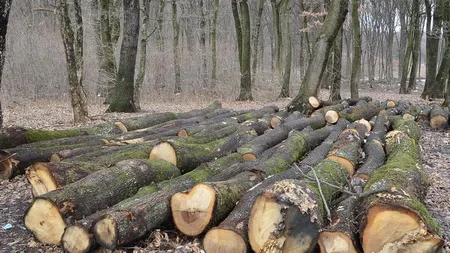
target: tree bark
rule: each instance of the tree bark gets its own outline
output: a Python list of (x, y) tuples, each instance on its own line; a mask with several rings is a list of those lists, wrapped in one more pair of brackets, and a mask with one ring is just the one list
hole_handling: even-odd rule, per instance
[(178, 94), (182, 92), (181, 81), (181, 70), (180, 61), (179, 42), (180, 26), (178, 21), (177, 10), (177, 4), (175, 0), (173, 0), (171, 6), (172, 4), (172, 18), (173, 40), (173, 51), (174, 61), (175, 81), (174, 94)]
[(342, 73), (342, 48), (343, 42), (342, 44), (343, 36), (343, 31), (342, 27), (336, 38), (334, 42), (333, 55), (332, 74), (332, 78), (329, 101), (337, 101), (341, 100), (340, 89), (341, 85)]
[(211, 88), (214, 89), (216, 88), (217, 76), (217, 28), (218, 14), (220, 5), (219, 0), (214, 0), (213, 22), (212, 27), (212, 32), (211, 36), (212, 36), (211, 40), (212, 40), (211, 44), (212, 56), (212, 65), (211, 84)]
[[(252, 62), (252, 73), (251, 73), (254, 78), (252, 78), (252, 87), (254, 87), (256, 82), (256, 75), (258, 59), (258, 55), (260, 44), (260, 43), (261, 21), (264, 10), (265, 1), (264, 0), (260, 0), (258, 6), (258, 10), (252, 35), (252, 40), (253, 44), (252, 49), (252, 56), (251, 54)], [(261, 60), (261, 65), (263, 65), (263, 63)]]
[(303, 112), (307, 111), (308, 99), (311, 96), (317, 96), (318, 90), (322, 76), (327, 64), (329, 54), (336, 36), (341, 28), (348, 11), (348, 0), (333, 0), (330, 4), (328, 14), (321, 29), (320, 34), (315, 45), (305, 77), (303, 78), (302, 85), (297, 96), (294, 98), (288, 106), (288, 111), (298, 111)]
[(281, 84), (281, 91), (278, 98), (286, 98), (290, 97), (290, 82), (291, 74), (292, 56), (291, 33), (290, 25), (291, 11), (290, 0), (285, 0), (283, 3), (283, 30), (286, 38), (282, 41), (284, 43), (283, 47), (284, 63), (284, 68), (282, 73)]
[[(5, 54), (6, 36), (10, 10), (11, 8), (12, 0), (6, 0), (1, 3), (0, 4), (0, 92), (1, 90), (2, 76), (4, 63), (5, 61)], [(1, 100), (0, 101), (0, 130), (3, 126), (3, 114)]]
[(207, 75), (207, 68), (206, 47), (206, 20), (205, 15), (204, 4), (203, 0), (199, 0), (200, 18), (200, 42), (201, 52), (202, 66), (201, 70), (202, 86), (204, 88), (210, 88), (210, 85), (207, 84), (208, 80)]
[(362, 50), (361, 41), (361, 33), (359, 17), (359, 12), (360, 0), (352, 0), (352, 20), (353, 42), (353, 50), (352, 71), (350, 83), (351, 95), (351, 99), (355, 99), (359, 97), (359, 86), (361, 74), (361, 48)]
[(123, 36), (120, 57), (119, 67), (116, 76), (116, 81), (115, 85), (114, 98), (109, 106), (108, 111), (113, 112), (136, 112), (136, 108), (134, 98), (134, 79), (136, 60), (137, 50), (139, 38), (140, 8), (138, 0), (123, 0), (123, 15), (124, 19)]
[(243, 57), (240, 59), (241, 63), (241, 71), (240, 92), (239, 96), (236, 101), (242, 101), (253, 100), (252, 94), (251, 79), (251, 45), (250, 47), (251, 41), (250, 16), (249, 12), (249, 8), (246, 0), (241, 0), (240, 3), (241, 17), (241, 21), (242, 45), (241, 43), (242, 48), (241, 52)]

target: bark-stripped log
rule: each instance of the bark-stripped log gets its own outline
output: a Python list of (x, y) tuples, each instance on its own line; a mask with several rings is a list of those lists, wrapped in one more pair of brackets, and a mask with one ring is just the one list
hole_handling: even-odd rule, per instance
[(192, 236), (198, 235), (225, 218), (245, 192), (252, 187), (263, 180), (262, 173), (267, 177), (286, 170), (295, 162), (309, 150), (317, 146), (329, 135), (333, 128), (329, 126), (312, 132), (301, 132), (294, 130), (290, 133), (288, 138), (279, 146), (269, 159), (257, 163), (253, 166), (251, 171), (242, 172), (230, 179), (226, 177), (217, 182), (202, 183), (195, 186), (192, 190), (187, 193), (177, 193), (171, 198), (172, 215), (175, 224), (182, 233)]
[(344, 187), (347, 181), (347, 177), (353, 173), (353, 166), (356, 162), (358, 149), (353, 148), (355, 143), (361, 144), (367, 129), (365, 125), (354, 123), (341, 133), (328, 154), (327, 158), (316, 165), (313, 170), (306, 174), (306, 179), (300, 181), (291, 179), (279, 181), (268, 187), (264, 191), (254, 202), (250, 216), (248, 230), (249, 241), (253, 250), (257, 252), (272, 252), (276, 251), (289, 252), (312, 252), (317, 242), (320, 228), (324, 223), (326, 207), (324, 203), (330, 203), (340, 190), (321, 182), (327, 182), (339, 187)]
[(122, 132), (127, 132), (139, 129), (147, 128), (152, 126), (166, 122), (171, 120), (180, 119), (185, 119), (200, 116), (211, 112), (222, 107), (221, 103), (218, 101), (216, 101), (207, 107), (203, 109), (195, 109), (191, 111), (182, 113), (176, 113), (168, 112), (152, 114), (139, 117), (129, 118), (114, 122), (119, 128)]
[(202, 163), (210, 161), (216, 158), (218, 158), (233, 152), (242, 145), (248, 142), (249, 140), (248, 136), (252, 136), (257, 133), (252, 128), (244, 126), (231, 135), (208, 143), (202, 144), (191, 143), (183, 141), (179, 141), (178, 139), (168, 140), (161, 142), (154, 147), (150, 153), (150, 160), (157, 159), (162, 159), (172, 163), (180, 169), (184, 173), (193, 169)]
[(58, 244), (64, 231), (66, 222), (71, 223), (70, 220), (75, 219), (80, 219), (97, 211), (108, 207), (136, 193), (140, 187), (172, 178), (180, 175), (180, 171), (174, 166), (166, 161), (160, 160), (151, 161), (145, 160), (125, 160), (116, 164), (116, 166), (98, 171), (74, 183), (35, 198), (26, 213), (24, 219), (24, 223), (28, 230), (32, 232), (39, 241), (52, 244)]
[[(256, 198), (266, 189), (275, 182), (285, 179), (299, 179), (303, 177), (303, 172), (302, 174), (296, 166), (285, 171), (268, 178), (261, 183), (244, 194), (235, 207), (225, 220), (221, 222), (218, 226), (208, 231), (205, 237), (204, 242), (205, 251), (209, 253), (223, 253), (248, 252), (249, 247), (247, 233), (248, 225), (248, 221), (253, 204)], [(307, 171), (309, 167), (315, 165), (324, 158), (325, 158), (332, 146), (334, 141), (349, 122), (342, 119), (333, 127), (333, 130), (327, 138), (317, 147), (310, 152), (300, 163), (301, 169)]]
[(310, 118), (303, 118), (293, 121), (287, 122), (272, 130), (256, 138), (238, 149), (238, 152), (243, 155), (245, 160), (253, 160), (257, 158), (257, 156), (261, 154), (261, 152), (277, 144), (286, 139), (290, 131), (294, 129), (297, 130), (301, 130), (310, 125), (314, 129), (322, 128), (325, 124), (324, 116), (321, 113), (315, 116)]
[[(388, 157), (386, 164), (380, 168), (372, 175), (365, 188), (366, 191), (373, 191), (387, 189), (386, 192), (371, 195), (362, 200), (360, 216), (362, 220), (360, 224), (361, 242), (364, 252), (437, 252), (444, 242), (440, 236), (440, 229), (435, 221), (429, 214), (423, 202), (425, 198), (428, 185), (427, 177), (420, 164), (420, 150), (417, 139), (413, 139), (405, 132), (399, 130), (393, 125), (396, 130), (389, 132), (386, 138), (386, 150)], [(402, 126), (405, 124), (397, 124)]]
[(441, 106), (437, 105), (435, 105), (431, 111), (430, 114), (430, 124), (431, 128), (435, 129), (439, 129), (446, 125), (448, 125), (449, 113), (450, 112), (446, 109), (448, 108), (442, 108)]
[(345, 109), (344, 110), (339, 112), (339, 117), (345, 118), (346, 119), (352, 122), (360, 119), (364, 119), (369, 120), (374, 116), (375, 116), (383, 109), (378, 101), (374, 101), (376, 102), (370, 102), (363, 105), (352, 107)]

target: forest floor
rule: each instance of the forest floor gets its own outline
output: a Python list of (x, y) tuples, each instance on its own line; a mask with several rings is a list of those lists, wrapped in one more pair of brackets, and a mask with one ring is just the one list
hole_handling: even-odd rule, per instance
[[(426, 204), (432, 215), (438, 222), (442, 229), (445, 242), (443, 252), (450, 252), (450, 136), (449, 129), (433, 130), (423, 125), (421, 143), (423, 168), (428, 172), (431, 184), (426, 200)], [(0, 181), (0, 252), (63, 252), (60, 247), (43, 245), (37, 242), (25, 228), (23, 224), (23, 214), (32, 201), (31, 188), (23, 175), (8, 181)], [(14, 125), (27, 127), (51, 129), (72, 127), (71, 122), (71, 109), (69, 104), (41, 101), (24, 104), (14, 103), (7, 104), (5, 110), (5, 126)], [(181, 236), (174, 230), (157, 230), (133, 245), (113, 251), (99, 249), (97, 252), (181, 252), (203, 252), (200, 240)], [(105, 113), (106, 106), (99, 103), (89, 107), (90, 115), (94, 115), (91, 124), (99, 123), (105, 120), (138, 116), (138, 115), (164, 111), (188, 111), (195, 108), (201, 108), (211, 103), (213, 99), (205, 97), (200, 99), (185, 99), (184, 101), (175, 103), (171, 102), (143, 103), (143, 111), (138, 114), (127, 114)], [(365, 89), (361, 91), (360, 96), (370, 96), (374, 99), (383, 100), (388, 99), (402, 99), (421, 104), (428, 102), (421, 100), (417, 92), (411, 95), (397, 95), (395, 91), (377, 91)], [(222, 107), (240, 110), (248, 108), (258, 108), (270, 103), (256, 102), (225, 102)], [(269, 104), (275, 104), (281, 107), (286, 105), (290, 100), (280, 100)], [(3, 229), (6, 224), (11, 224), (13, 228)], [(326, 99), (327, 93), (323, 92), (320, 97)], [(348, 93), (342, 92), (343, 97), (348, 97)]]

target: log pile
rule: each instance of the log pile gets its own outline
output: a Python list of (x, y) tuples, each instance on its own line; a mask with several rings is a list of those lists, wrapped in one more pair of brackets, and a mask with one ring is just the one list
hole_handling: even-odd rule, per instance
[(181, 234), (203, 238), (205, 252), (314, 252), (436, 252), (442, 245), (439, 228), (424, 206), (428, 182), (420, 163), (420, 129), (418, 123), (426, 124), (435, 129), (447, 127), (449, 116), (448, 109), (438, 106), (414, 105), (404, 101), (373, 101), (368, 97), (357, 100), (346, 100), (331, 102), (310, 98), (310, 113), (287, 112), (274, 106), (267, 106), (257, 110), (233, 111), (221, 108), (221, 104), (216, 102), (206, 108), (183, 113), (160, 113), (79, 129), (59, 131), (46, 131), (17, 128), (2, 130), (0, 140), (3, 149), (0, 153), (0, 176), (6, 180), (24, 172), (30, 184), (34, 198), (24, 217), (25, 226), (40, 242), (62, 246), (66, 252), (89, 252), (99, 246), (108, 249), (114, 249), (134, 242), (158, 228), (174, 226)]

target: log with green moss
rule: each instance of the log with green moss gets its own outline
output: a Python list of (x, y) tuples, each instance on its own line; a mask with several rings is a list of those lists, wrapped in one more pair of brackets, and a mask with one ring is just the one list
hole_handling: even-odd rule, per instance
[(53, 244), (59, 244), (61, 238), (67, 223), (71, 224), (70, 220), (78, 220), (99, 210), (104, 209), (117, 203), (122, 200), (135, 194), (139, 188), (149, 184), (163, 181), (180, 175), (180, 171), (174, 165), (162, 160), (148, 161), (150, 160), (125, 160), (118, 163), (113, 167), (104, 169), (93, 173), (80, 180), (66, 186), (35, 198), (24, 216), (24, 223), (28, 230), (32, 232), (37, 239), (41, 242)]
[(222, 104), (217, 100), (207, 107), (202, 109), (195, 109), (188, 112), (178, 113), (168, 112), (152, 114), (143, 116), (125, 119), (119, 120), (114, 123), (119, 127), (122, 132), (127, 132), (150, 127), (156, 125), (169, 121), (177, 119), (185, 119), (199, 116), (207, 114), (212, 112), (218, 109), (222, 108)]
[[(248, 244), (247, 230), (248, 228), (248, 221), (253, 204), (256, 198), (275, 182), (286, 179), (301, 179), (304, 173), (307, 173), (310, 167), (315, 165), (326, 157), (334, 142), (334, 141), (349, 122), (341, 118), (326, 139), (317, 147), (312, 150), (300, 163), (300, 167), (304, 172), (302, 173), (298, 167), (293, 167), (266, 179), (264, 181), (248, 191), (242, 196), (234, 209), (219, 225), (208, 231), (203, 242), (206, 252), (210, 253), (214, 252), (223, 253), (248, 252), (250, 248)], [(306, 139), (310, 136), (306, 134)]]
[(352, 122), (360, 119), (364, 119), (369, 120), (374, 116), (375, 116), (383, 109), (378, 101), (373, 101), (375, 102), (370, 102), (363, 105), (351, 107), (339, 112), (339, 117), (345, 118), (346, 119)]
[(404, 111), (403, 112), (402, 117), (405, 119), (410, 120), (414, 120), (418, 119), (419, 115), (421, 111), (421, 106), (419, 105), (411, 105), (409, 108)]
[(38, 196), (79, 180), (96, 171), (110, 167), (121, 161), (131, 159), (148, 159), (152, 149), (157, 142), (150, 142), (141, 144), (122, 146), (118, 146), (106, 147), (91, 153), (78, 156), (56, 163), (36, 163), (26, 169), (26, 176), (31, 185), (34, 196)]
[(287, 122), (268, 132), (260, 136), (238, 149), (238, 152), (243, 155), (244, 159), (249, 160), (253, 160), (257, 158), (257, 156), (261, 154), (261, 152), (277, 144), (286, 139), (290, 131), (294, 129), (297, 130), (301, 130), (310, 125), (313, 129), (317, 129), (323, 127), (326, 123), (322, 114), (320, 114), (310, 118), (303, 118), (293, 121)]
[(351, 106), (353, 106), (357, 104), (362, 101), (363, 102), (368, 102), (372, 101), (372, 98), (370, 97), (365, 96), (357, 99), (347, 99), (335, 101), (325, 101), (315, 97), (310, 97), (308, 100), (311, 107), (316, 110), (323, 107), (331, 106), (339, 104), (344, 102), (350, 105)]
[(347, 101), (343, 101), (343, 102), (332, 105), (326, 106), (313, 112), (311, 115), (312, 116), (316, 115), (317, 114), (321, 114), (325, 115), (325, 119), (328, 123), (333, 124), (337, 122), (339, 118), (339, 112), (349, 107), (349, 103)]
[[(333, 199), (340, 193), (336, 187), (343, 188), (352, 172), (349, 168), (348, 164), (356, 164), (358, 156), (349, 152), (358, 153), (357, 149), (351, 148), (355, 142), (361, 145), (367, 130), (364, 124), (353, 123), (339, 135), (327, 157), (316, 165), (305, 175), (305, 179), (301, 180), (288, 179), (279, 181), (268, 187), (256, 199), (253, 205), (248, 224), (248, 234), (250, 245), (255, 252), (267, 252), (277, 249), (283, 252), (311, 252), (316, 245), (321, 227), (325, 223), (328, 207)], [(343, 159), (334, 159), (337, 155)]]
[[(388, 133), (386, 137), (386, 150), (388, 158), (385, 165), (375, 171), (366, 185), (365, 191), (377, 191), (382, 190), (386, 192), (370, 195), (362, 200), (359, 217), (362, 217), (359, 228), (361, 239), (361, 244), (364, 252), (437, 252), (443, 243), (439, 227), (436, 222), (427, 211), (424, 202), (429, 184), (427, 176), (420, 163), (420, 150), (418, 139), (411, 138), (408, 133), (399, 130), (394, 123), (395, 130)], [(404, 126), (402, 123), (397, 125)]]
[(448, 126), (449, 114), (449, 112), (447, 108), (444, 108), (438, 105), (435, 105), (431, 111), (430, 114), (430, 125), (432, 129), (439, 129), (443, 127), (444, 126)]
[(259, 161), (252, 166), (251, 170), (242, 172), (230, 178), (231, 174), (227, 172), (225, 177), (221, 178), (215, 177), (221, 181), (202, 183), (197, 185), (187, 193), (177, 193), (171, 198), (172, 215), (175, 224), (182, 233), (192, 236), (198, 235), (204, 232), (205, 230), (223, 220), (233, 208), (235, 204), (247, 190), (263, 180), (263, 175), (267, 177), (288, 169), (309, 150), (317, 146), (329, 135), (333, 128), (329, 126), (315, 131), (301, 132), (294, 130), (288, 136), (268, 159)]
[(271, 114), (275, 113), (279, 111), (279, 109), (277, 106), (273, 105), (269, 106), (266, 106), (260, 109), (256, 110), (240, 115), (233, 117), (234, 118), (240, 123), (241, 123), (247, 120), (255, 118), (260, 118), (267, 114)]
[(229, 136), (206, 143), (202, 144), (192, 143), (175, 139), (166, 140), (157, 144), (150, 153), (150, 160), (157, 159), (162, 159), (172, 163), (180, 169), (184, 173), (185, 173), (193, 169), (202, 163), (210, 161), (233, 152), (242, 145), (248, 142), (257, 133), (251, 127), (243, 126), (234, 133)]
[(214, 122), (209, 122), (207, 123), (203, 122), (199, 124), (179, 129), (177, 133), (177, 136), (184, 137), (192, 136), (201, 132), (207, 132), (216, 131), (224, 127), (231, 125), (238, 124), (237, 120), (230, 118), (222, 118), (224, 119), (219, 119)]

